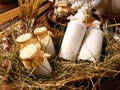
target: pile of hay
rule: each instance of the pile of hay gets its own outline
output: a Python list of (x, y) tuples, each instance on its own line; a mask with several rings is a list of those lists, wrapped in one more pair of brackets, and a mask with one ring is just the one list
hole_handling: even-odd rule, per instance
[[(117, 80), (116, 83), (120, 83), (119, 81), (120, 71), (120, 42), (115, 40), (113, 37), (113, 36), (115, 32), (115, 25), (111, 26), (109, 25), (103, 24), (104, 39), (101, 57), (101, 61), (96, 63), (94, 63), (86, 61), (82, 61), (76, 62), (78, 61), (72, 61), (70, 62), (62, 59), (57, 56), (57, 55), (51, 58), (49, 58), (49, 61), (52, 67), (53, 71), (51, 76), (46, 78), (47, 77), (36, 77), (33, 73), (33, 71), (31, 71), (31, 72), (24, 67), (19, 57), (17, 47), (16, 45), (14, 33), (10, 33), (12, 34), (8, 37), (11, 37), (11, 49), (8, 51), (6, 51), (1, 48), (0, 49), (0, 89), (3, 90), (14, 90), (18, 89), (23, 90), (35, 90), (39, 89), (46, 90), (59, 90), (57, 89), (64, 90), (71, 90), (69, 89), (76, 90), (91, 90), (91, 89), (95, 90), (99, 88), (101, 88), (101, 90), (107, 88), (108, 90), (109, 82), (110, 84), (113, 79)], [(55, 44), (61, 41), (62, 38), (60, 37), (54, 36), (53, 39)], [(109, 80), (111, 81), (106, 83), (105, 81), (107, 81)], [(116, 86), (115, 88), (120, 88), (120, 87)], [(120, 85), (118, 84), (112, 84), (115, 85)], [(105, 85), (106, 85), (106, 87), (104, 87)]]
[[(119, 79), (120, 73), (120, 42), (114, 39), (113, 36), (115, 32), (116, 27), (120, 25), (120, 24), (111, 25), (113, 24), (108, 25), (105, 23), (103, 23), (102, 29), (104, 33), (104, 39), (101, 57), (101, 61), (99, 62), (94, 63), (86, 61), (71, 61), (62, 60), (64, 59), (58, 57), (57, 53), (54, 57), (48, 59), (52, 67), (53, 71), (51, 76), (49, 77), (38, 77), (33, 74), (33, 71), (30, 71), (25, 68), (19, 57), (19, 55), (15, 39), (17, 38), (17, 34), (16, 32), (12, 32), (9, 36), (11, 45), (10, 50), (4, 50), (1, 46), (0, 49), (0, 90), (51, 90), (97, 90), (107, 90), (112, 90), (120, 89), (119, 82), (120, 84), (120, 77)], [(19, 1), (21, 9), (20, 17), (22, 21), (27, 22), (27, 27), (26, 27), (31, 33), (33, 29), (36, 19), (37, 11), (38, 13), (38, 8), (41, 3), (37, 5), (38, 2), (33, 4), (32, 1), (34, 0), (30, 0), (31, 2), (20, 2), (20, 0)], [(59, 49), (64, 33), (60, 33), (59, 31), (51, 30), (53, 32), (53, 39), (56, 49), (58, 53)], [(39, 23), (39, 26), (47, 25), (46, 22), (42, 21)], [(12, 29), (16, 29), (17, 25), (13, 25), (15, 26), (10, 28), (11, 30), (9, 31), (17, 31)], [(29, 8), (34, 12), (29, 12), (27, 8)], [(21, 4), (26, 3), (26, 7)], [(25, 18), (24, 14), (25, 15), (27, 16)], [(32, 6), (36, 6), (35, 8)], [(112, 85), (114, 86), (112, 89)]]

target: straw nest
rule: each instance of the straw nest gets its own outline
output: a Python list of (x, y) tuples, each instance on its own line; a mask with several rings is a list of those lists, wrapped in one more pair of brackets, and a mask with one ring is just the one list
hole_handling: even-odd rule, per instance
[[(113, 89), (120, 88), (120, 86), (118, 86), (120, 82), (119, 75), (120, 77), (120, 42), (115, 40), (113, 37), (114, 36), (116, 27), (119, 27), (120, 24), (109, 24), (103, 23), (102, 27), (101, 27), (104, 33), (104, 39), (102, 51), (101, 56), (101, 61), (99, 62), (94, 63), (86, 61), (73, 61), (69, 62), (58, 57), (57, 52), (54, 57), (48, 59), (52, 67), (53, 71), (51, 76), (49, 77), (38, 77), (33, 74), (34, 69), (33, 71), (31, 71), (27, 70), (23, 65), (19, 57), (18, 50), (15, 39), (16, 39), (16, 34), (15, 32), (10, 32), (12, 33), (8, 36), (10, 39), (10, 48), (8, 51), (3, 49), (4, 48), (0, 47), (0, 90), (49, 90), (98, 90), (104, 90), (108, 89), (109, 90), (113, 88), (111, 87), (109, 88), (110, 85), (114, 85)], [(59, 50), (64, 33), (62, 31), (62, 33), (53, 29), (49, 27), (48, 28), (53, 32), (53, 36), (52, 36), (54, 44), (56, 48), (56, 52), (60, 51)], [(29, 16), (28, 17), (24, 17), (21, 13), (21, 18), (27, 22)], [(33, 29), (33, 22), (32, 24), (30, 20), (30, 24), (29, 22), (28, 25), (31, 26), (30, 31)], [(42, 24), (47, 22), (42, 21), (40, 22), (41, 26), (46, 25), (48, 24)], [(13, 27), (11, 27), (12, 31), (14, 27), (16, 27), (16, 25)], [(25, 9), (26, 10), (28, 9), (24, 7)], [(29, 18), (31, 20), (32, 16), (31, 18)], [(29, 4), (28, 7), (29, 9)], [(35, 13), (33, 16), (34, 17)]]
[[(104, 34), (104, 39), (101, 57), (101, 61), (96, 63), (94, 63), (86, 61), (78, 61), (80, 62), (75, 61), (69, 62), (58, 57), (57, 54), (53, 57), (48, 59), (52, 67), (53, 71), (52, 75), (49, 77), (38, 77), (34, 76), (33, 71), (30, 71), (25, 68), (22, 63), (18, 55), (18, 52), (15, 40), (16, 38), (13, 32), (8, 36), (11, 37), (11, 43), (10, 41), (11, 46), (9, 51), (6, 51), (1, 48), (0, 49), (0, 85), (2, 90), (4, 89), (4, 90), (9, 88), (9, 90), (14, 90), (18, 89), (23, 90), (23, 89), (28, 90), (40, 89), (45, 90), (50, 90), (55, 89), (53, 90), (60, 89), (60, 90), (64, 89), (71, 90), (69, 89), (88, 90), (92, 89), (94, 90), (100, 88), (106, 88), (103, 86), (108, 85), (110, 84), (108, 83), (104, 82), (110, 79), (111, 80), (118, 79), (116, 82), (118, 81), (119, 83), (119, 79), (118, 77), (120, 74), (120, 50), (119, 45), (120, 47), (120, 42), (115, 40), (113, 37), (113, 36), (115, 32), (116, 25), (119, 26), (119, 24), (113, 24), (115, 25), (109, 24), (111, 25), (106, 25), (104, 22), (102, 27)], [(55, 46), (56, 44), (56, 49), (58, 49), (60, 44), (61, 44), (62, 39), (62, 35), (55, 36), (58, 34), (54, 33), (56, 34), (53, 34), (53, 39)], [(105, 85), (102, 84), (104, 83)]]

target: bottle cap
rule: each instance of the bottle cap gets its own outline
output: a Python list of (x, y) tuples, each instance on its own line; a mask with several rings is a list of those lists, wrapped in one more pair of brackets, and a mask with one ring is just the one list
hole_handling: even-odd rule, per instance
[(45, 27), (39, 27), (41, 28), (37, 28), (34, 30), (34, 34), (36, 34), (36, 35), (45, 33), (47, 30), (47, 28)]
[(32, 38), (32, 34), (30, 33), (26, 33), (24, 34), (23, 34), (16, 39), (16, 41), (20, 43), (30, 40)]
[(38, 50), (37, 46), (34, 44), (30, 44), (28, 45), (21, 50), (20, 53), (20, 58), (24, 60), (26, 60), (29, 59), (27, 60), (31, 59), (37, 54)]

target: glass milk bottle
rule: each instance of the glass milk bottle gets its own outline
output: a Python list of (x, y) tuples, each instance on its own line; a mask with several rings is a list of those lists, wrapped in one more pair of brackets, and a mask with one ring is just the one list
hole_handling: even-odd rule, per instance
[(37, 37), (41, 46), (41, 48), (43, 51), (52, 55), (55, 55), (55, 50), (54, 45), (52, 39), (50, 35), (50, 32), (46, 30), (48, 29), (45, 27), (39, 27), (41, 28), (36, 28), (34, 31), (34, 33)]
[(79, 59), (83, 60), (87, 60), (95, 62), (95, 61), (99, 61), (101, 53), (102, 46), (103, 40), (103, 33), (101, 29), (100, 30), (100, 26), (101, 22), (97, 20), (95, 20), (92, 24), (92, 26), (88, 29), (83, 43), (79, 53), (78, 60), (81, 60)]
[(21, 59), (23, 64), (25, 67), (26, 68), (29, 70), (31, 70), (35, 69), (33, 73), (38, 76), (44, 76), (42, 77), (47, 76), (49, 76), (51, 74), (52, 70), (52, 69), (46, 57), (45, 59), (43, 56), (43, 52), (34, 44), (30, 44), (25, 47), (20, 51), (20, 55), (19, 55)]
[(60, 50), (59, 55), (59, 57), (61, 57), (67, 60), (72, 60), (76, 59), (77, 55), (79, 51), (79, 49), (81, 45), (82, 41), (86, 31), (86, 26), (83, 22), (83, 19), (85, 18), (79, 18), (79, 20), (73, 20), (69, 22), (64, 36)]

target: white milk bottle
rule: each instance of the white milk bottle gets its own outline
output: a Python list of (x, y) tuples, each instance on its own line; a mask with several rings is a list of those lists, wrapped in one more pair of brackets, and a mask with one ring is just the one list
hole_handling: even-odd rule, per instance
[(61, 46), (59, 54), (59, 57), (61, 57), (67, 60), (75, 60), (78, 54), (80, 47), (86, 31), (86, 26), (83, 22), (85, 19), (84, 10), (82, 9), (80, 10), (79, 11), (79, 17), (75, 18), (77, 17), (73, 17), (76, 19), (73, 19), (69, 22), (64, 36)]
[(103, 40), (103, 33), (101, 29), (100, 30), (100, 26), (101, 22), (97, 20), (95, 20), (92, 24), (92, 26), (90, 28), (89, 27), (85, 36), (85, 38), (82, 45), (79, 53), (78, 60), (81, 60), (79, 59), (83, 60), (87, 60), (95, 62), (95, 61), (99, 61), (101, 53), (102, 46)]
[(50, 32), (48, 31), (46, 27), (39, 27), (41, 28), (36, 28), (34, 31), (35, 36), (36, 35), (41, 46), (41, 48), (43, 51), (52, 55), (55, 55), (55, 50), (54, 45), (52, 39), (51, 35), (50, 37)]
[(48, 60), (46, 59), (48, 58), (44, 58), (43, 55), (44, 53), (35, 45), (37, 44), (30, 44), (28, 45), (21, 50), (20, 53), (19, 57), (21, 58), (22, 62), (26, 69), (27, 67), (28, 70), (32, 70), (35, 69), (33, 73), (38, 76), (47, 77), (45, 76), (50, 76), (52, 72), (52, 70), (51, 65), (50, 65)]

